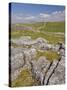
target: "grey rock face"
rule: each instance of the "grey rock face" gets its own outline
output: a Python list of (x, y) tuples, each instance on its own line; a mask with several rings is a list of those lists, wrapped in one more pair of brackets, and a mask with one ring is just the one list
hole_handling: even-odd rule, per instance
[[(44, 83), (46, 83), (50, 75), (52, 76), (50, 78), (48, 84), (49, 85), (62, 84), (66, 83), (65, 82), (65, 61), (64, 56), (61, 56), (61, 57), (60, 61), (56, 61), (52, 63), (56, 65), (54, 65), (52, 65), (49, 71), (46, 76), (45, 80), (46, 82)], [(53, 71), (53, 68), (54, 70), (53, 74), (51, 75), (52, 70)], [(56, 66), (55, 70), (54, 68), (55, 66)], [(50, 73), (50, 74), (49, 75), (49, 73)]]
[(19, 68), (17, 69), (13, 72), (11, 72), (11, 81), (15, 80), (18, 76), (19, 74), (20, 76), (20, 71), (21, 73), (22, 68)]
[(11, 53), (11, 72), (13, 72), (19, 68), (23, 66), (25, 61), (24, 60), (24, 55), (21, 49), (13, 48), (11, 51), (12, 55)]
[(18, 76), (20, 73), (21, 69), (25, 64), (24, 55), (23, 50), (19, 48), (13, 48), (15, 47), (11, 48), (11, 81), (15, 80)]
[(26, 45), (31, 44), (31, 37), (27, 36), (23, 36), (25, 37), (21, 37), (18, 39), (13, 39), (11, 40), (12, 42), (17, 44), (18, 45)]
[[(16, 48), (12, 48), (11, 51), (11, 70), (12, 76), (12, 80), (16, 78), (18, 76), (20, 72), (18, 71), (22, 68), (26, 68), (30, 69), (31, 67), (29, 62), (34, 58), (36, 54), (36, 50), (32, 48), (28, 50), (29, 49), (22, 50), (24, 49)], [(16, 77), (15, 76), (16, 74)]]
[[(16, 79), (20, 73), (22, 69), (25, 70), (23, 69), (27, 69), (31, 70), (32, 74), (33, 77), (40, 81), (40, 84), (43, 85), (59, 84), (61, 84), (65, 83), (65, 47), (63, 43), (62, 46), (58, 44), (56, 45), (49, 44), (48, 41), (44, 40), (46, 39), (41, 38), (35, 39), (37, 40), (32, 40), (30, 36), (29, 38), (28, 36), (26, 37), (21, 37), (20, 39), (16, 40), (12, 40), (12, 42), (17, 44), (18, 45), (32, 45), (32, 47), (28, 48), (13, 48), (15, 47), (11, 46), (11, 75), (12, 81)], [(48, 50), (52, 50), (58, 53), (58, 56), (59, 54), (61, 59), (59, 60), (54, 60), (51, 62), (48, 61), (50, 60), (47, 60), (45, 56), (41, 56), (38, 60), (34, 60), (37, 58), (35, 58), (37, 54), (37, 50), (42, 51)]]
[(38, 65), (41, 70), (43, 70), (45, 68), (46, 70), (47, 66), (47, 65), (51, 64), (50, 63), (46, 58), (42, 56), (42, 57), (39, 58), (37, 62)]
[(54, 72), (56, 66), (58, 62), (59, 61), (54, 61), (51, 66), (46, 75), (45, 76), (44, 84), (46, 85), (49, 84), (49, 81), (51, 77)]
[(41, 82), (41, 85), (43, 85), (43, 83), (44, 75), (46, 71), (50, 64), (51, 63), (47, 60), (46, 59), (45, 57), (40, 57), (38, 61), (32, 61), (33, 67), (32, 68), (32, 72), (35, 78)]
[(44, 50), (49, 49), (53, 46), (47, 43), (49, 42), (45, 39), (41, 38), (37, 38), (36, 40), (32, 40), (31, 37), (27, 36), (26, 37), (22, 37), (19, 39), (18, 40), (14, 39), (11, 40), (12, 42), (18, 45), (31, 45), (32, 47), (38, 49), (36, 48)]
[[(50, 85), (55, 84), (64, 84), (65, 82), (65, 67), (63, 66), (59, 63), (59, 64), (52, 76), (49, 81), (49, 83)], [(62, 60), (61, 59), (61, 61), (62, 61)]]

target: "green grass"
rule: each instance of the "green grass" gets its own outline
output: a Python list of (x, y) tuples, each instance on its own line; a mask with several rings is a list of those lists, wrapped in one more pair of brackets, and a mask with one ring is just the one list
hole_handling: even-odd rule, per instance
[[(18, 24), (12, 25), (11, 38), (20, 38), (22, 36), (31, 36), (32, 39), (36, 39), (36, 38), (40, 37), (44, 38), (50, 42), (48, 43), (53, 43), (64, 42), (64, 38), (65, 40), (64, 35), (54, 35), (55, 32), (63, 32), (64, 34), (65, 30), (65, 23), (63, 22), (49, 22), (45, 23), (43, 22), (39, 22), (39, 23), (25, 24)], [(34, 31), (30, 30), (16, 30), (15, 27), (18, 26), (28, 26), (32, 27)], [(40, 32), (37, 32), (38, 29)], [(48, 34), (48, 32), (49, 32), (49, 33)]]
[(20, 26), (29, 26), (33, 28), (35, 30), (45, 31), (48, 32), (65, 32), (65, 22), (37, 22), (39, 23), (26, 24), (20, 24)]
[(16, 26), (20, 26), (18, 27), (22, 26), (26, 26), (27, 28), (27, 26), (32, 27), (33, 30), (34, 28), (35, 32), (37, 30), (49, 32), (63, 32), (64, 34), (65, 30), (65, 22), (39, 22), (35, 23), (31, 23), (21, 24), (16, 24), (12, 25), (12, 30), (16, 30)]
[(15, 43), (11, 43), (11, 47), (12, 46), (15, 48), (31, 48), (31, 45), (18, 45)]
[(65, 23), (63, 22), (47, 22), (46, 25), (44, 23), (41, 27), (40, 30), (48, 32), (65, 32)]
[[(20, 38), (22, 36), (31, 36), (32, 39), (36, 39), (40, 37), (41, 37), (49, 41), (49, 43), (55, 43), (55, 44), (59, 42), (64, 42), (64, 35), (55, 35), (51, 33), (49, 34), (50, 33), (37, 32), (32, 31), (28, 30), (29, 31), (25, 30), (16, 30), (11, 32), (11, 37), (14, 38)], [(58, 38), (58, 36), (59, 36), (59, 37)]]
[(37, 52), (36, 58), (38, 61), (39, 57), (43, 56), (47, 57), (45, 58), (50, 61), (50, 62), (56, 59), (57, 61), (59, 59), (59, 55), (57, 54), (58, 53), (50, 50), (47, 51), (42, 52), (38, 51)]
[(34, 84), (38, 84), (39, 83), (36, 79), (32, 78), (32, 74), (31, 74), (30, 70), (26, 69), (24, 70), (23, 70), (17, 78), (13, 81), (12, 82), (12, 87), (16, 87), (25, 86), (33, 86)]
[[(55, 43), (55, 44), (59, 42), (64, 42), (65, 37), (63, 36), (65, 35), (58, 34), (60, 35), (55, 35), (55, 31), (56, 33), (59, 32), (63, 32), (64, 34), (65, 30), (65, 23), (63, 22), (49, 22), (43, 23), (45, 22), (40, 22), (38, 23), (34, 23), (30, 24), (32, 23), (26, 24), (18, 24), (12, 25), (11, 38), (20, 38), (22, 36), (31, 36), (32, 39), (36, 39), (36, 38), (40, 37), (44, 38), (50, 42), (48, 43)], [(30, 30), (16, 30), (15, 27), (18, 26), (28, 26), (32, 27), (34, 31)], [(36, 32), (39, 30), (41, 32)]]

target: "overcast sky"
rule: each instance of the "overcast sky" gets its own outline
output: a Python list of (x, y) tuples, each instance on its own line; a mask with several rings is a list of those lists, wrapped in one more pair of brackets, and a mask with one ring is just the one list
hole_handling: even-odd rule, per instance
[(28, 4), (16, 3), (12, 3), (11, 6), (11, 19), (12, 23), (21, 23), (36, 22), (50, 22), (55, 21), (53, 22), (58, 21), (64, 21), (65, 17), (65, 7), (63, 6), (49, 5), (35, 4)]

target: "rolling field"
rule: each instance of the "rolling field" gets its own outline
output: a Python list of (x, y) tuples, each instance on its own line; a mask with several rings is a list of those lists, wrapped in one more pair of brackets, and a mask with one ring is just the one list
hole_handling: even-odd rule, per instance
[(44, 22), (40, 23), (36, 23), (32, 25), (34, 29), (37, 29), (42, 31), (51, 32), (64, 32), (65, 28), (65, 23), (63, 22), (50, 22), (42, 23)]
[[(64, 35), (65, 31), (64, 25), (65, 27), (65, 23), (63, 22), (53, 22), (43, 23), (44, 22), (40, 23), (28, 24), (19, 24), (13, 25), (11, 33), (11, 38), (20, 38), (22, 36), (31, 36), (32, 39), (36, 39), (36, 38), (40, 37), (44, 38), (50, 42), (48, 43), (53, 43), (64, 42), (64, 37), (65, 39)], [(21, 27), (21, 31), (20, 28), (15, 28), (17, 27)], [(30, 27), (30, 31), (29, 29)]]

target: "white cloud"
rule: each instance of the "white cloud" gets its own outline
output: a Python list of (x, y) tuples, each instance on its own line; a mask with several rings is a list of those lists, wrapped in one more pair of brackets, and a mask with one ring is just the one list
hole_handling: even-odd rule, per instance
[(59, 14), (60, 15), (65, 13), (65, 11), (56, 11), (51, 14), (55, 15)]
[(58, 13), (58, 11), (54, 11), (56, 12), (52, 12), (52, 15), (54, 15)]
[(50, 16), (49, 14), (41, 13), (40, 12), (40, 16), (43, 18), (46, 18)]
[(56, 11), (51, 14), (54, 19), (55, 20), (60, 21), (64, 21), (65, 17), (65, 11)]
[(56, 11), (52, 13), (53, 16), (62, 17), (60, 16), (65, 16), (65, 11)]
[(21, 14), (23, 15), (17, 14), (19, 15), (15, 14), (17, 15), (12, 15), (12, 22), (17, 23), (24, 22), (28, 23), (26, 22), (41, 22), (42, 21), (46, 22), (49, 21), (47, 22), (56, 21), (64, 21), (65, 17), (65, 11), (55, 11), (51, 13), (49, 13), (45, 14), (47, 13), (42, 13), (35, 15), (25, 15)]
[(21, 20), (23, 18), (19, 16), (14, 17), (19, 20)]
[(35, 18), (34, 16), (28, 16), (24, 18), (27, 20), (31, 20)]
[(64, 21), (65, 17), (65, 11), (56, 11), (54, 12), (53, 12), (49, 14), (42, 13), (40, 14), (41, 18), (41, 20), (46, 21)]

